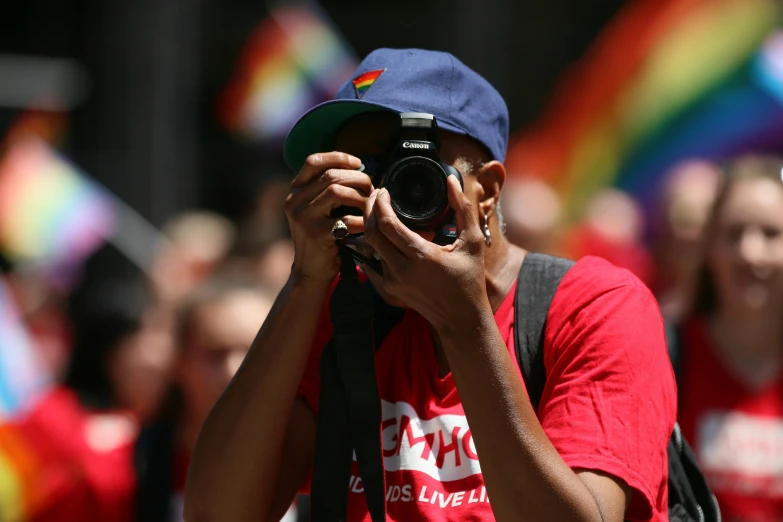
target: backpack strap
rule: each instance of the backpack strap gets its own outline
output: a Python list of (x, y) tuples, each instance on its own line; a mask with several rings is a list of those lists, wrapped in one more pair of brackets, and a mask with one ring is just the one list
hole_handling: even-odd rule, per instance
[(680, 504), (692, 519), (701, 522), (721, 522), (720, 509), (716, 498), (710, 489), (704, 476), (698, 465), (695, 454), (683, 436), (679, 424), (675, 423), (674, 429), (668, 446), (669, 478), (669, 506)]
[(528, 253), (523, 262), (519, 274), (515, 296), (515, 348), (518, 361), (532, 405), (537, 410), (541, 399), (546, 379), (546, 373), (544, 365), (544, 337), (547, 315), (554, 296), (564, 276), (575, 263), (574, 261), (538, 253)]

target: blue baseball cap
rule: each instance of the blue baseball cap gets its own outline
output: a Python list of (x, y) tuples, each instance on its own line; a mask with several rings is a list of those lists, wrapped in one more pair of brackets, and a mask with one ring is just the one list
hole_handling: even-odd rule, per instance
[(374, 111), (415, 112), (434, 114), (440, 128), (475, 139), (486, 147), (493, 159), (503, 161), (506, 154), (509, 130), (508, 110), (502, 97), (490, 83), (449, 53), (415, 49), (378, 49), (369, 54), (360, 64), (352, 77), (341, 86), (334, 99), (315, 106), (299, 119), (288, 134), (284, 146), (284, 159), (289, 167), (297, 172), (311, 153), (334, 151), (336, 135), (343, 124), (356, 115)]

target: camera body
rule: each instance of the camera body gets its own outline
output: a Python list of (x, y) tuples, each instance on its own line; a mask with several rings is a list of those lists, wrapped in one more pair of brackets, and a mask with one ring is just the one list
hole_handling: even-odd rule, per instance
[(458, 235), (455, 215), (448, 203), (447, 177), (455, 175), (464, 191), (464, 183), (460, 172), (455, 168), (440, 161), (440, 133), (435, 116), (424, 113), (401, 113), (400, 118), (400, 131), (392, 142), (386, 157), (374, 160), (362, 158), (365, 172), (371, 177), (374, 186), (388, 189), (392, 207), (401, 221), (412, 230), (427, 229), (435, 233), (434, 243), (443, 245), (453, 243)]

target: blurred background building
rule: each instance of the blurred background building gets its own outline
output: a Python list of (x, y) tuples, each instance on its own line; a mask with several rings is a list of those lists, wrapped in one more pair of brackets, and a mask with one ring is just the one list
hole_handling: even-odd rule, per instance
[[(16, 55), (32, 58), (68, 60), (64, 63), (42, 63), (25, 78), (25, 62), (3, 71), (0, 98), (6, 128), (18, 111), (39, 103), (65, 106), (68, 114), (66, 150), (86, 170), (158, 226), (178, 211), (197, 206), (218, 210), (234, 217), (253, 203), (246, 199), (267, 179), (287, 174), (280, 158), (280, 132), (267, 143), (241, 141), (216, 119), (216, 101), (233, 75), (243, 49), (252, 35), (265, 30), (272, 41), (281, 33), (268, 22), (262, 26), (273, 5), (242, 0), (157, 1), (36, 0), (8, 4), (0, 21), (0, 49), (9, 61)], [(487, 2), (453, 1), (374, 3), (331, 0), (319, 4), (345, 39), (346, 51), (359, 58), (376, 47), (421, 47), (451, 51), (493, 83), (508, 101), (514, 130), (524, 128), (539, 115), (564, 68), (577, 59), (612, 15), (625, 3), (619, 0), (600, 0), (587, 4), (565, 1), (521, 3), (504, 0)], [(280, 71), (280, 89), (289, 89), (288, 98), (299, 104), (296, 84), (284, 86), (286, 72)], [(286, 59), (285, 43), (279, 42), (263, 52)], [(312, 54), (313, 41), (304, 43), (303, 52)]]

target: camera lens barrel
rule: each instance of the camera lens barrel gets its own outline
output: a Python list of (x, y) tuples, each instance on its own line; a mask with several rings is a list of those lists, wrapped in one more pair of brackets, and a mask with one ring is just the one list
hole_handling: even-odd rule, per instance
[(425, 226), (443, 215), (448, 207), (448, 197), (446, 181), (448, 175), (438, 161), (422, 156), (407, 156), (393, 163), (387, 171), (383, 184), (389, 193), (392, 206), (402, 222), (409, 226), (416, 227)]

